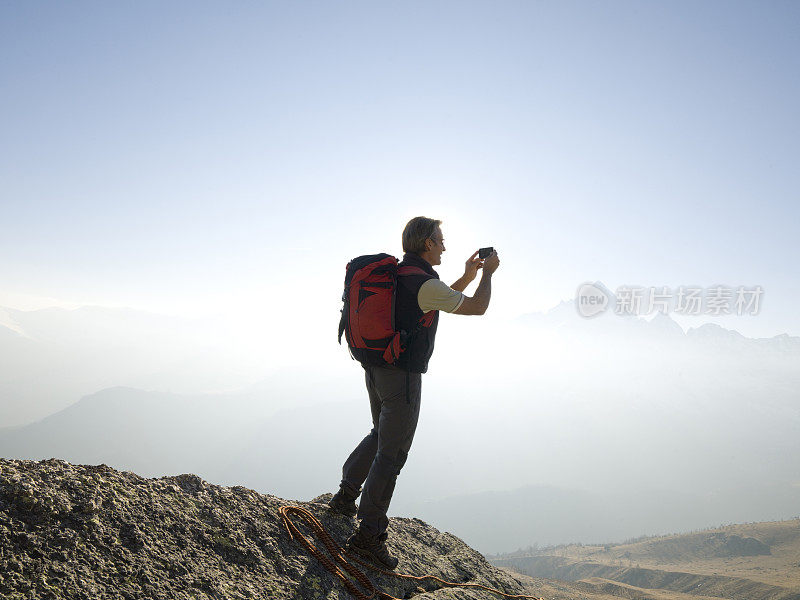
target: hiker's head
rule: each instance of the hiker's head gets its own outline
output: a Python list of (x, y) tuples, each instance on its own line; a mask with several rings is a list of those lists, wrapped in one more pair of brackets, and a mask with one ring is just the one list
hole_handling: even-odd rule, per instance
[(440, 227), (442, 221), (419, 216), (410, 220), (404, 229), (402, 239), (404, 252), (416, 253), (432, 265), (441, 265), (441, 255), (445, 251), (444, 240)]

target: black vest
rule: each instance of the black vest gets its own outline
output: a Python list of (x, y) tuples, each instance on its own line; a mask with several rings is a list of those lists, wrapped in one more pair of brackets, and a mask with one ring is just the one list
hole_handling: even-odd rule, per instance
[[(407, 252), (398, 266), (414, 266), (422, 269), (429, 275), (406, 275), (398, 277), (395, 312), (395, 322), (398, 330), (410, 332), (415, 330), (420, 319), (424, 314), (418, 305), (418, 293), (421, 286), (431, 278), (439, 279), (438, 274), (429, 263), (416, 254)], [(402, 369), (417, 373), (426, 373), (428, 366), (428, 362), (434, 350), (434, 343), (439, 315), (438, 309), (434, 314), (432, 325), (428, 327), (423, 327), (417, 330), (406, 350), (400, 356), (395, 364)]]

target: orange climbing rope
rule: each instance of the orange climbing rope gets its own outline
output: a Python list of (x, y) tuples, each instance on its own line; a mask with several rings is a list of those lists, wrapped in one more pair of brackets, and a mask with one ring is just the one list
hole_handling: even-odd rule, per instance
[[(432, 575), (416, 576), (397, 573), (382, 569), (346, 551), (336, 543), (321, 523), (307, 510), (298, 506), (283, 506), (278, 509), (290, 539), (296, 541), (305, 547), (325, 568), (339, 579), (353, 596), (359, 600), (400, 600), (377, 589), (363, 572), (347, 560), (352, 559), (363, 565), (382, 573), (404, 579), (418, 581), (432, 579), (447, 587), (468, 587), (486, 590), (507, 598), (518, 599), (543, 600), (537, 597), (526, 595), (511, 595), (496, 589), (479, 584), (449, 582)], [(293, 514), (302, 519), (316, 535), (320, 538), (330, 554), (328, 555), (303, 534), (291, 519), (289, 514)], [(348, 572), (366, 591), (359, 589), (353, 581), (346, 576)]]

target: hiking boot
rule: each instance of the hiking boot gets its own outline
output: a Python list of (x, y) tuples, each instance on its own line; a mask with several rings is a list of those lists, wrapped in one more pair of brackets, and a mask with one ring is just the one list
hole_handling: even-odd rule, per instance
[(345, 516), (354, 517), (357, 513), (358, 509), (353, 497), (347, 494), (341, 487), (340, 489), (331, 499), (328, 503), (330, 509)]
[(386, 546), (385, 542), (388, 536), (387, 531), (377, 536), (372, 536), (359, 528), (347, 541), (345, 547), (348, 552), (355, 553), (381, 567), (388, 570), (394, 570), (398, 564), (398, 559), (390, 554)]

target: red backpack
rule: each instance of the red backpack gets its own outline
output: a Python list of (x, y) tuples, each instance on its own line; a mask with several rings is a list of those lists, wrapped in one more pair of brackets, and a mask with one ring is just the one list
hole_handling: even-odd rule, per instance
[(422, 268), (411, 266), (398, 267), (398, 259), (388, 254), (382, 254), (360, 256), (351, 260), (347, 265), (342, 299), (344, 304), (339, 325), (338, 339), (340, 344), (344, 332), (352, 358), (363, 363), (377, 365), (393, 364), (405, 349), (410, 339), (420, 327), (428, 327), (433, 323), (434, 311), (426, 312), (418, 323), (417, 328), (413, 332), (397, 331), (395, 324), (395, 306), (397, 277), (407, 275), (429, 275)]

